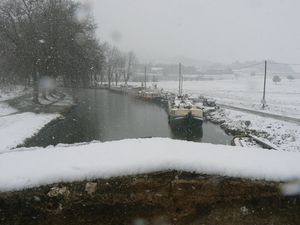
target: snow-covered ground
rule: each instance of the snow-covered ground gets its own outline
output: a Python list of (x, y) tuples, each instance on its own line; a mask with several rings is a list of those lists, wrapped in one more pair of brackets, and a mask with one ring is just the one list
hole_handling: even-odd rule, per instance
[[(23, 143), (26, 139), (32, 136), (37, 132), (45, 125), (51, 121), (59, 116), (59, 114), (37, 114), (29, 112), (19, 113), (0, 117), (0, 153), (8, 151), (13, 148), (14, 148), (18, 145)], [(0, 111), (1, 109), (1, 102), (0, 104)]]
[(24, 91), (24, 87), (22, 86), (10, 86), (12, 87), (0, 88), (0, 117), (8, 115), (17, 112), (17, 110), (11, 107), (6, 103), (4, 101), (18, 97), (27, 93), (27, 91)]
[(59, 182), (68, 182), (99, 178), (107, 178), (115, 176), (130, 175), (167, 170), (175, 170), (236, 177), (256, 179), (264, 179), (274, 181), (287, 181), (300, 178), (300, 153), (277, 151), (271, 151), (262, 149), (250, 148), (243, 148), (228, 146), (199, 143), (161, 138), (153, 138), (149, 139), (130, 139), (105, 143), (95, 142), (77, 145), (59, 145), (55, 147), (39, 148), (25, 148), (17, 149), (13, 152), (9, 152), (0, 154), (0, 191), (15, 190)]
[[(28, 138), (32, 136), (36, 133), (45, 125), (55, 118), (59, 117), (59, 113), (47, 114), (42, 113), (38, 114), (30, 112), (20, 112), (16, 109), (10, 106), (4, 101), (26, 94), (28, 92), (24, 92), (24, 87), (18, 86), (4, 91), (0, 89), (0, 153), (8, 151), (13, 148), (21, 144)], [(70, 99), (67, 99), (65, 104), (69, 104)]]
[(17, 110), (11, 107), (6, 103), (2, 102), (0, 102), (0, 117), (4, 116), (14, 113), (18, 112), (17, 111)]
[(300, 126), (297, 124), (264, 117), (248, 113), (233, 110), (225, 109), (220, 109), (210, 114), (213, 120), (220, 122), (220, 121), (224, 121), (224, 125), (228, 128), (232, 130), (238, 130), (252, 133), (252, 131), (258, 132), (262, 136), (275, 145), (281, 150), (288, 151), (295, 151), (300, 152)]
[[(184, 93), (186, 93), (202, 95), (216, 99), (218, 103), (227, 104), (227, 105), (251, 109), (261, 111), (261, 105), (263, 86), (263, 76), (248, 76), (250, 75), (237, 78), (227, 77), (223, 79), (192, 81), (184, 81), (183, 88)], [(291, 117), (300, 118), (300, 79), (290, 80), (284, 78), (277, 84), (273, 83), (272, 78), (267, 79), (266, 92), (266, 99), (268, 107), (262, 111)], [(162, 81), (157, 83), (159, 88), (176, 93), (178, 92), (178, 81)], [(140, 82), (135, 84), (140, 85)]]
[(24, 94), (30, 90), (24, 91), (24, 86), (18, 85), (20, 86), (11, 86), (3, 88), (2, 86), (0, 89), (0, 102), (3, 101), (17, 97), (18, 97)]

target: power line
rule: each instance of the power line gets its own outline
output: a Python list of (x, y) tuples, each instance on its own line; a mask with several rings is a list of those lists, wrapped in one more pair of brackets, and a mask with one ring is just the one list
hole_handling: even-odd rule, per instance
[(273, 62), (269, 62), (268, 60), (268, 64), (278, 64), (283, 65), (296, 66), (300, 66), (300, 63), (287, 63)]
[(295, 74), (299, 75), (300, 73), (300, 72), (278, 72), (274, 71), (276, 72), (272, 71), (270, 71), (274, 74), (279, 75), (287, 75), (291, 74), (291, 75)]
[(260, 62), (258, 63), (252, 64), (240, 67), (236, 69), (233, 70), (239, 70), (252, 67), (259, 65), (261, 65), (265, 62)]

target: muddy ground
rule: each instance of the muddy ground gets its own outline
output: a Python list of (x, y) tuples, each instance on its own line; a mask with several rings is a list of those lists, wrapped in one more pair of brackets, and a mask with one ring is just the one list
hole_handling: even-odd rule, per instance
[(161, 172), (141, 175), (92, 180), (88, 181), (69, 183), (62, 183), (44, 186), (37, 188), (13, 192), (0, 192), (0, 224), (7, 225), (21, 224), (70, 225), (122, 225), (132, 224), (136, 225), (149, 224), (249, 224), (300, 224), (300, 196), (289, 197), (283, 196), (280, 191), (281, 183), (233, 178), (174, 171)]

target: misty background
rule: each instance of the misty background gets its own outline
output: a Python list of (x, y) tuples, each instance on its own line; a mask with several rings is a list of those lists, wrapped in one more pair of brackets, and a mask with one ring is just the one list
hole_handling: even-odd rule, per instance
[(259, 60), (273, 60), (281, 62), (296, 63), (300, 62), (300, 28), (298, 24), (300, 17), (299, 11), (300, 2), (296, 0), (283, 1), (279, 0), (231, 0), (225, 1), (219, 0), (117, 0), (83, 0), (88, 3), (96, 20), (98, 27), (97, 33), (101, 41), (108, 41), (125, 51), (133, 50), (141, 61), (154, 63), (161, 62), (177, 62), (182, 58), (196, 61), (207, 60), (222, 63), (229, 63), (237, 61)]

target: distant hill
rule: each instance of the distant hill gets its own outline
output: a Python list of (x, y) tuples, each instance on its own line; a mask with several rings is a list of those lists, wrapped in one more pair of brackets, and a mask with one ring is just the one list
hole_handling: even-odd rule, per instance
[(190, 66), (200, 68), (211, 68), (214, 66), (220, 67), (224, 66), (224, 65), (207, 60), (200, 60), (182, 56), (174, 56), (176, 57), (171, 57), (154, 60), (152, 60), (152, 63), (155, 64), (176, 64), (181, 63), (185, 66)]
[[(248, 61), (244, 62), (235, 62), (230, 65), (231, 69), (235, 71), (255, 72), (265, 73), (264, 72), (264, 62), (258, 61)], [(284, 76), (289, 75), (296, 75), (296, 74), (292, 67), (288, 65), (279, 63), (274, 61), (268, 61), (267, 65), (267, 69), (268, 73), (271, 73)]]
[[(251, 60), (253, 61), (234, 62), (230, 64), (225, 64), (214, 62), (207, 60), (200, 60), (192, 58), (181, 56), (174, 56), (176, 57), (171, 57), (159, 59), (152, 61), (151, 66), (156, 66), (164, 68), (164, 74), (173, 74), (179, 72), (177, 67), (178, 63), (182, 63), (184, 69), (187, 74), (216, 74), (214, 75), (220, 74), (237, 72), (245, 72), (251, 74), (264, 74), (264, 61), (259, 61)], [(300, 74), (295, 72), (291, 66), (284, 64), (280, 64), (274, 61), (268, 61), (268, 66), (267, 68), (269, 73), (275, 74), (281, 76), (293, 75), (295, 77), (300, 77)]]

